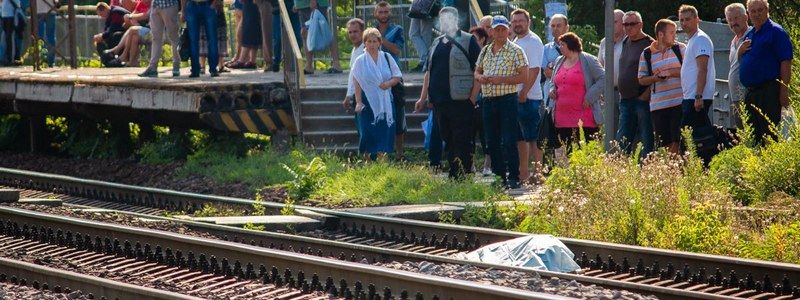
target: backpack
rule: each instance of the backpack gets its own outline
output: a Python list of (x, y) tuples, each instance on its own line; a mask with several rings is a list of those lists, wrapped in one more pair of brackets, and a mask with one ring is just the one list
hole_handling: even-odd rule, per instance
[[(652, 58), (652, 52), (649, 46), (644, 50), (643, 54), (646, 64), (648, 72), (648, 74), (652, 76), (653, 75)], [(683, 58), (682, 54), (680, 50), (680, 45), (676, 43), (671, 48), (674, 53), (679, 61), (679, 62), (682, 66)]]
[(408, 17), (412, 18), (421, 19), (430, 19), (434, 18), (438, 15), (439, 11), (442, 7), (441, 0), (414, 0), (412, 3), (408, 13)]
[[(653, 74), (652, 58), (652, 54), (651, 47), (646, 47), (643, 53), (649, 75), (652, 76)], [(676, 56), (680, 64), (682, 65), (683, 59), (682, 53), (681, 53), (679, 44), (675, 43), (671, 48), (673, 52)], [(655, 92), (655, 87), (656, 83), (653, 83), (652, 86), (653, 92)]]

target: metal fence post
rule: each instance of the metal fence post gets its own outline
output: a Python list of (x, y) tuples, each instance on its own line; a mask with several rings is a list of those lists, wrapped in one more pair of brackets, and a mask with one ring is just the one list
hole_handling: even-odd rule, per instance
[(76, 36), (76, 27), (75, 4), (75, 0), (69, 0), (68, 3), (68, 33), (68, 45), (70, 56), (70, 67), (73, 69), (77, 69), (78, 66)]
[(615, 139), (617, 120), (614, 120), (615, 101), (614, 80), (614, 44), (614, 10), (615, 0), (605, 0), (605, 8), (604, 12), (605, 16), (604, 33), (605, 37), (606, 49), (604, 56), (605, 61), (610, 63), (606, 63), (605, 74), (605, 86), (604, 90), (605, 106), (603, 115), (605, 120), (603, 128), (603, 141), (604, 147), (608, 152), (611, 148), (611, 142)]
[[(39, 49), (38, 44), (38, 28), (37, 1), (30, 1), (30, 8), (31, 12), (30, 15), (31, 45), (33, 50), (32, 54), (32, 58), (33, 70), (37, 71), (41, 70), (41, 66)], [(49, 51), (53, 51), (50, 48)]]

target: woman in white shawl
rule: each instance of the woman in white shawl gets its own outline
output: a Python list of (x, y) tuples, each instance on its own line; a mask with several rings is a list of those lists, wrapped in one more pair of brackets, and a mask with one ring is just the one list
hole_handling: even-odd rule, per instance
[(400, 82), (402, 74), (393, 58), (387, 53), (380, 51), (382, 40), (381, 32), (374, 28), (367, 28), (363, 34), (363, 40), (365, 44), (365, 53), (358, 57), (351, 68), (351, 74), (354, 82), (356, 106), (355, 110), (359, 115), (359, 121), (361, 129), (359, 140), (359, 151), (369, 160), (386, 153), (392, 153), (394, 146), (395, 129), (396, 125), (393, 116), (393, 106), (391, 88)]

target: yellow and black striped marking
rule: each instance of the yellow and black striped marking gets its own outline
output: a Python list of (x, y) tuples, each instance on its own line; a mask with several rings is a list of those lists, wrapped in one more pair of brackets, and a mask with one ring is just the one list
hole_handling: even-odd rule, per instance
[(232, 132), (245, 132), (263, 134), (271, 134), (279, 130), (286, 130), (292, 134), (297, 134), (297, 129), (291, 111), (284, 110), (254, 109), (244, 109), (221, 112), (213, 112), (201, 113), (200, 118), (215, 129)]

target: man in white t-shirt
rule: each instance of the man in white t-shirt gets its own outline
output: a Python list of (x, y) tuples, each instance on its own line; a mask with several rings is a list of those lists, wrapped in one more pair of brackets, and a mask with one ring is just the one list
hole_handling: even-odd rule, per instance
[[(539, 125), (541, 118), (541, 113), (543, 96), (542, 87), (539, 83), (541, 66), (537, 64), (529, 64), (527, 80), (522, 84), (518, 85), (519, 98), (518, 109), (518, 117), (520, 133), (517, 144), (520, 162), (520, 178), (523, 183), (531, 176), (529, 169), (531, 151), (534, 157), (535, 175), (539, 173), (543, 155), (536, 142), (538, 137)], [(544, 46), (540, 38), (530, 30), (530, 15), (525, 9), (516, 9), (511, 14), (512, 29), (516, 35), (514, 43), (522, 48), (529, 62), (537, 62), (542, 60), (544, 50)]]
[(681, 84), (683, 93), (682, 114), (682, 127), (688, 126), (693, 127), (711, 124), (708, 115), (708, 111), (712, 103), (713, 95), (715, 91), (715, 68), (713, 52), (713, 44), (709, 36), (699, 28), (700, 20), (695, 7), (688, 5), (682, 5), (679, 10), (679, 17), (682, 28), (689, 38), (681, 70)]
[[(358, 18), (353, 18), (347, 22), (346, 29), (347, 27), (348, 37), (352, 43), (353, 47), (350, 58), (350, 63), (351, 69), (358, 57), (362, 55), (365, 51), (365, 47), (362, 41), (362, 37), (365, 26), (365, 22)], [(352, 74), (348, 74), (348, 79), (347, 92), (342, 104), (345, 109), (349, 112), (354, 111), (355, 103), (354, 98), (355, 90), (353, 84), (353, 79)], [(356, 118), (356, 129), (360, 135), (360, 128), (358, 128), (358, 114), (355, 114)]]

